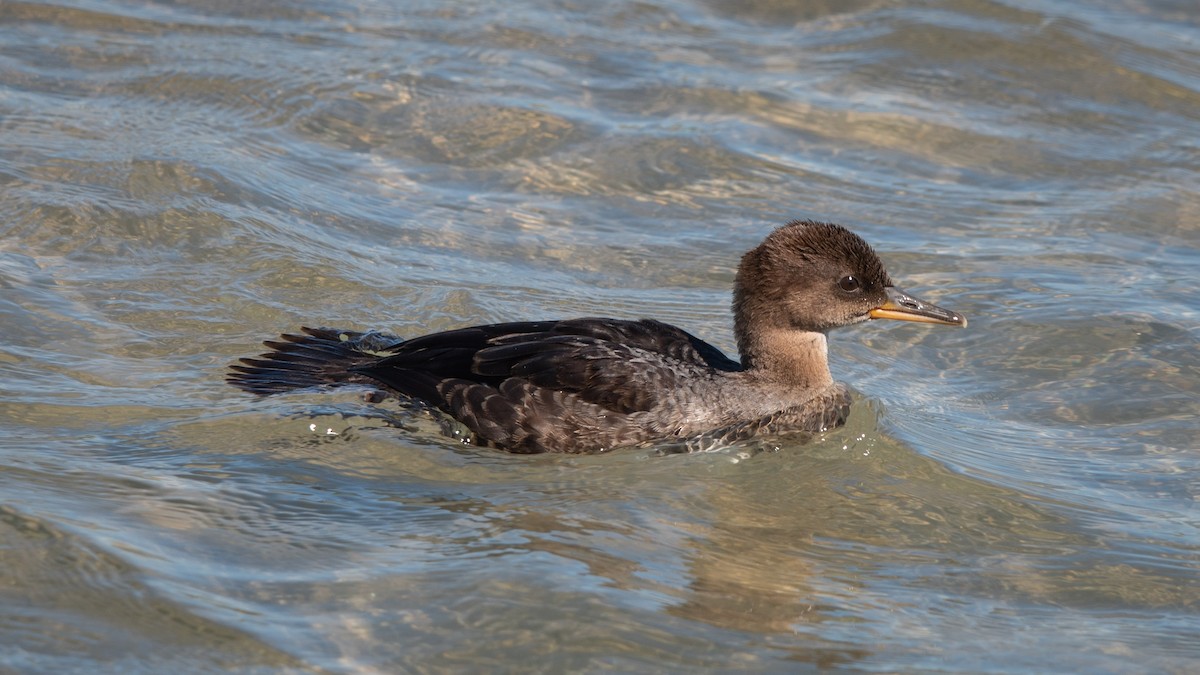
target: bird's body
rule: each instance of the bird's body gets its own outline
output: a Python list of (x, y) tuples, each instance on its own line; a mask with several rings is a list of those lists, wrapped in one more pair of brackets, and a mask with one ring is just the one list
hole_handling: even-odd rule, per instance
[(431, 405), (466, 425), (477, 442), (516, 452), (590, 452), (670, 440), (726, 442), (763, 434), (814, 433), (843, 424), (851, 403), (847, 388), (832, 379), (827, 364), (826, 333), (831, 328), (876, 317), (966, 325), (960, 316), (914, 299), (895, 289), (875, 254), (865, 242), (840, 226), (798, 221), (779, 229), (743, 258), (735, 287), (734, 312), (740, 362), (683, 330), (658, 321), (593, 318), (496, 324), (459, 329), (403, 340), (375, 333), (312, 329), (265, 344), (273, 351), (233, 366), (229, 382), (252, 393), (269, 394), (306, 387), (363, 384)]

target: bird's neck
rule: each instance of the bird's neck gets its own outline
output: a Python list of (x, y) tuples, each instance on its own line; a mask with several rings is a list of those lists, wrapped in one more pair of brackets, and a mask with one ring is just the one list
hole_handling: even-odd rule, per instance
[(784, 329), (768, 329), (756, 331), (745, 331), (738, 336), (738, 346), (744, 370), (761, 378), (800, 387), (817, 389), (829, 386), (834, 382), (828, 366), (827, 342), (825, 333)]

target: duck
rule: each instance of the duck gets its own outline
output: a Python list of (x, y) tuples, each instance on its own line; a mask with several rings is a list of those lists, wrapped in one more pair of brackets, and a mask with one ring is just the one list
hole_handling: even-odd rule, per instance
[(377, 402), (390, 395), (456, 420), (467, 430), (462, 437), (468, 442), (513, 453), (600, 453), (620, 448), (668, 445), (692, 452), (764, 436), (816, 435), (845, 424), (851, 405), (850, 387), (833, 379), (828, 362), (827, 334), (835, 328), (880, 319), (966, 327), (963, 315), (919, 299), (896, 287), (877, 254), (864, 239), (839, 224), (797, 219), (772, 231), (759, 245), (742, 256), (734, 281), (732, 308), (738, 360), (677, 326), (652, 319), (587, 318), (523, 321), (471, 326), (404, 339), (384, 333), (306, 327), (263, 343), (269, 351), (230, 365), (227, 383), (261, 397), (300, 389), (365, 386)]

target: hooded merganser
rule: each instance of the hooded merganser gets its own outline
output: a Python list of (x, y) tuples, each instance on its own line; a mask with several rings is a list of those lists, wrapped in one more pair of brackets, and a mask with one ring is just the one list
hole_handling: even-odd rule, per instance
[(839, 225), (797, 220), (773, 231), (761, 244), (743, 256), (735, 279), (733, 313), (740, 363), (682, 329), (658, 321), (597, 318), (493, 324), (452, 330), (405, 340), (383, 334), (304, 328), (302, 334), (265, 342), (269, 352), (233, 365), (226, 381), (248, 392), (265, 395), (314, 386), (365, 385), (437, 408), (470, 429), (473, 442), (517, 453), (587, 453), (638, 445), (684, 441), (690, 448), (750, 438), (761, 434), (818, 433), (845, 423), (851, 400), (846, 386), (833, 380), (828, 367), (826, 333), (834, 328), (877, 318), (966, 326), (965, 317), (912, 297), (895, 287), (875, 252), (863, 239)]

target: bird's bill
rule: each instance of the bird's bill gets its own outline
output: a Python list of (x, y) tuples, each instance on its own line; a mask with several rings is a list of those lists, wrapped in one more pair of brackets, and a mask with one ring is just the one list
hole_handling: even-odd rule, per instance
[(874, 319), (887, 319), (950, 325), (964, 327), (968, 324), (966, 318), (961, 314), (947, 310), (914, 297), (896, 287), (887, 287), (885, 291), (887, 295), (887, 301), (882, 305), (869, 311), (870, 317)]

